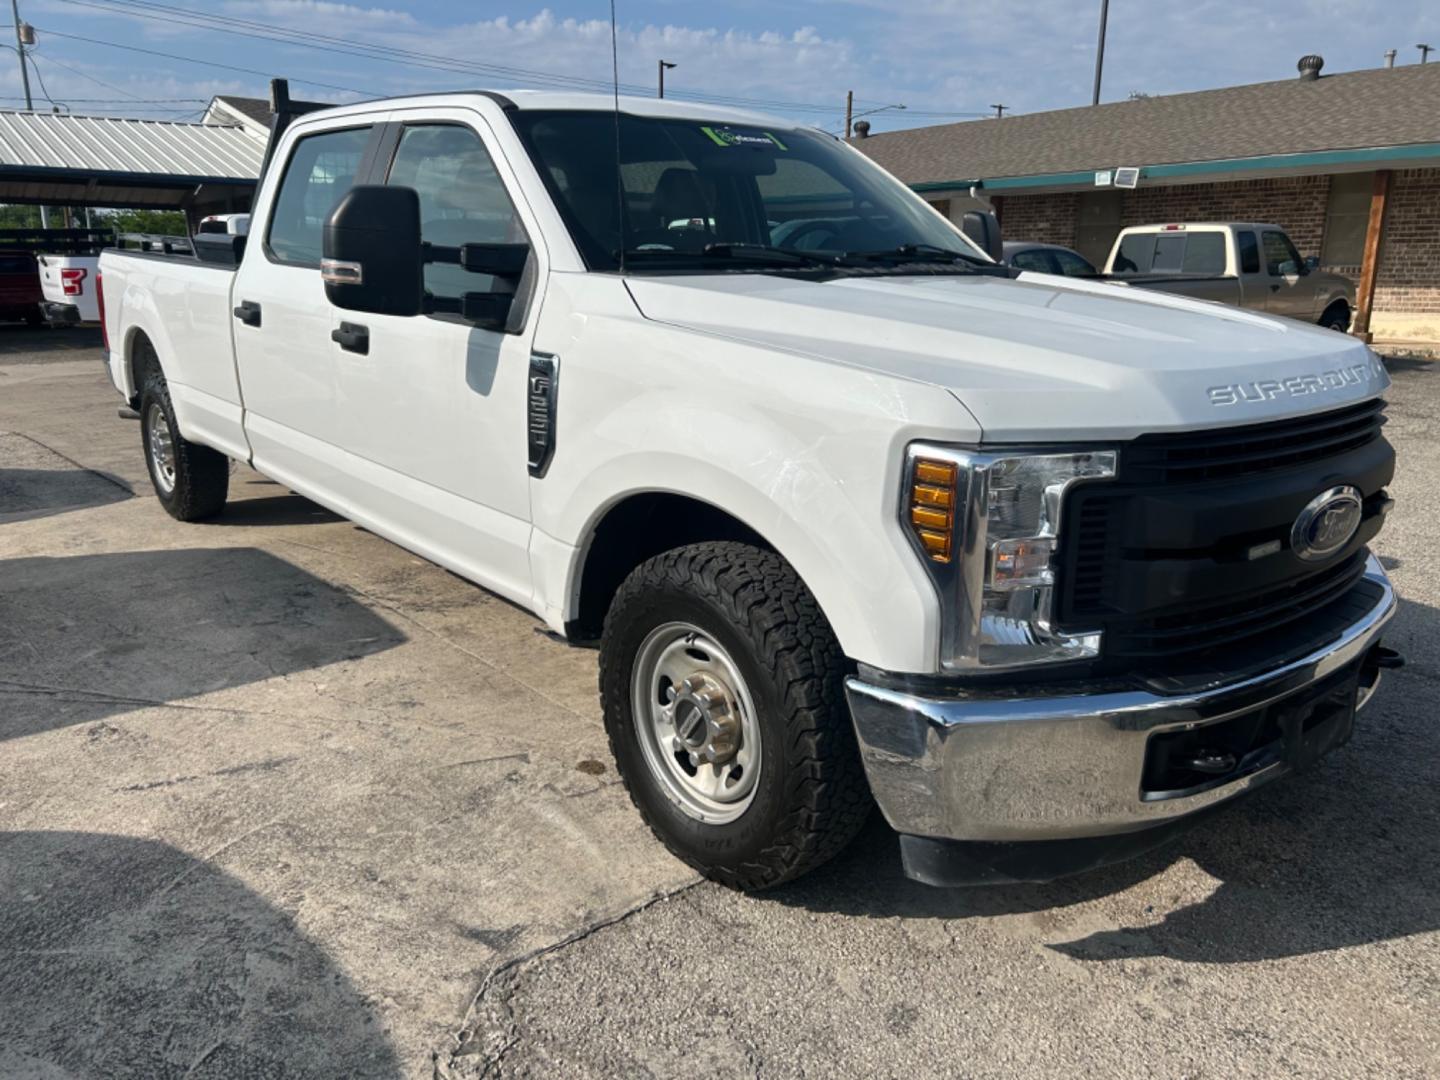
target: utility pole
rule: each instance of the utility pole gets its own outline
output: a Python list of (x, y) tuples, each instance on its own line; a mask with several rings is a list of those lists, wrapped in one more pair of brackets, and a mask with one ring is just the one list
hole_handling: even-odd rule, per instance
[(846, 97), (845, 120), (844, 128), (846, 141), (852, 138), (853, 131), (853, 90), (848, 90)]
[(1003, 118), (1004, 111), (1009, 107), (1004, 104), (992, 104), (990, 107), (996, 110), (996, 119)]
[(662, 59), (657, 61), (658, 67), (658, 98), (664, 99), (665, 71), (677, 67), (677, 63), (667, 62)]
[[(12, 11), (14, 22), (17, 55), (19, 59), (26, 110), (33, 113), (33, 104), (28, 76), (28, 71), (25, 53), (25, 44), (35, 42), (33, 28), (21, 21), (18, 9), (18, 0), (12, 0)], [(42, 204), (39, 209), (42, 228), (49, 228), (47, 208)]]
[(1092, 105), (1099, 105), (1100, 99), (1104, 52), (1109, 0), (1101, 0), (1101, 4), (1092, 101)]
[(28, 27), (22, 24), (18, 10), (18, 0), (12, 0), (12, 5), (17, 53), (19, 57), (26, 111), (33, 111), (33, 107), (24, 50), (25, 41), (24, 34)]
[(1435, 47), (1428, 44), (1417, 44), (1416, 47), (1421, 53), (1421, 64), (1425, 64), (1428, 60), (1428, 55), (1431, 51), (1435, 51)]

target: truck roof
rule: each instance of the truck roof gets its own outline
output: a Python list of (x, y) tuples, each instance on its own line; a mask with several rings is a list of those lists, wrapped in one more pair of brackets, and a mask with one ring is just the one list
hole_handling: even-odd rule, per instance
[[(420, 94), (378, 99), (332, 107), (311, 115), (336, 116), (372, 112), (403, 103), (408, 106), (444, 105), (478, 97), (488, 98), (508, 110), (552, 110), (614, 112), (617, 100), (612, 94), (538, 90), (468, 90)], [(637, 116), (729, 122), (792, 130), (805, 126), (772, 114), (698, 102), (622, 95), (617, 99), (621, 113)]]
[(1250, 230), (1271, 229), (1283, 230), (1280, 226), (1270, 223), (1231, 221), (1185, 221), (1181, 222), (1164, 222), (1126, 227), (1121, 230), (1122, 234), (1143, 231), (1174, 229), (1223, 228)]

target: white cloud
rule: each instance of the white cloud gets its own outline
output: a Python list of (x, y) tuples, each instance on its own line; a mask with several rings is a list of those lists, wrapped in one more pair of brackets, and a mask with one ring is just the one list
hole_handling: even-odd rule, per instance
[[(734, 8), (675, 5), (674, 13), (704, 11), (713, 25), (622, 21), (619, 34), (620, 79), (640, 93), (653, 93), (658, 58), (680, 65), (666, 76), (668, 92), (826, 105), (827, 113), (777, 107), (775, 111), (834, 128), (840, 122), (846, 89), (853, 89), (863, 108), (904, 101), (910, 111), (875, 114), (875, 129), (941, 121), (922, 112), (984, 112), (1000, 101), (1017, 113), (1089, 102), (1098, 7), (1096, 0), (1038, 0), (998, 4), (991, 0), (817, 0), (803, 5)], [(423, 19), (403, 10), (403, 0), (374, 4), (313, 0), (227, 0), (212, 8), (195, 10), (213, 10), (307, 35), (333, 35), (380, 48), (442, 57), (395, 64), (216, 34), (180, 25), (130, 20), (142, 33), (186, 38), (162, 49), (292, 75), (297, 93), (328, 100), (345, 95), (303, 84), (304, 77), (384, 94), (446, 88), (536, 86), (571, 80), (577, 89), (605, 89), (611, 73), (609, 20), (566, 18), (547, 8), (526, 8), (477, 19), (461, 13)], [(1164, 93), (1294, 76), (1294, 60), (1312, 50), (1326, 56), (1327, 72), (1379, 65), (1385, 47), (1397, 47), (1405, 63), (1412, 43), (1440, 31), (1427, 17), (1432, 0), (1111, 0), (1104, 98), (1121, 99), (1131, 90)], [(146, 69), (175, 69), (186, 86), (187, 64), (119, 56), (108, 70), (136, 72), (138, 82), (153, 82)], [(27, 0), (36, 11), (77, 10), (50, 0)], [(253, 94), (264, 93), (264, 78), (236, 77)]]

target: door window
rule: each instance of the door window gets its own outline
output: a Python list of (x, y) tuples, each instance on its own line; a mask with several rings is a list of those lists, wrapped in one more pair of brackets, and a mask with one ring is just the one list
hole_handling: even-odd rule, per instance
[(1260, 272), (1260, 261), (1258, 244), (1255, 233), (1251, 231), (1236, 232), (1236, 239), (1239, 253), (1240, 269), (1241, 274), (1254, 274)]
[(1091, 263), (1076, 253), (1065, 249), (1054, 249), (1050, 252), (1058, 266), (1059, 272), (1065, 276), (1082, 277), (1097, 277), (1097, 271)]
[(1009, 260), (1010, 265), (1020, 270), (1050, 274), (1055, 273), (1055, 268), (1051, 263), (1044, 249), (1033, 249), (1019, 252), (1011, 256)]
[(1271, 276), (1288, 276), (1298, 274), (1302, 264), (1298, 253), (1289, 239), (1284, 233), (1274, 230), (1268, 230), (1263, 233), (1262, 241), (1268, 272)]
[(269, 251), (277, 261), (317, 267), (321, 261), (324, 223), (340, 198), (354, 185), (363, 155), (371, 136), (371, 128), (364, 127), (321, 133), (300, 139), (295, 146), (275, 200), (267, 240)]
[[(450, 124), (409, 125), (404, 129), (389, 170), (388, 184), (413, 187), (420, 197), (422, 241), (439, 246), (457, 247), (467, 243), (521, 243), (527, 236), (491, 157), (477, 134), (471, 128)], [(436, 298), (458, 298), (467, 292), (498, 292), (494, 277), (467, 271), (456, 265), (430, 263), (423, 268), (426, 291)]]

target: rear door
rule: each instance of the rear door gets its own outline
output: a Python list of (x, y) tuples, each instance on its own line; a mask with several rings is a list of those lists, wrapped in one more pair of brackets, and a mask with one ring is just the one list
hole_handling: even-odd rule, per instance
[(278, 179), (261, 193), (256, 219), (263, 222), (263, 234), (252, 235), (234, 282), (232, 321), (247, 431), (257, 467), (282, 480), (308, 475), (314, 495), (329, 489), (338, 473), (338, 452), (345, 442), (343, 393), (330, 336), (333, 320), (319, 272), (324, 222), (338, 200), (354, 185), (365, 180), (372, 170), (386, 116), (380, 114), (318, 129), (295, 124), (296, 135), (273, 169)]
[(1258, 310), (1269, 310), (1272, 280), (1267, 267), (1261, 256), (1259, 235), (1255, 229), (1234, 229), (1235, 258), (1237, 274), (1240, 282), (1242, 306)]

